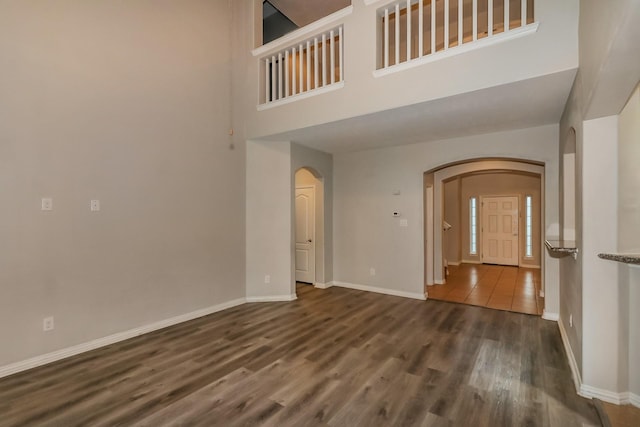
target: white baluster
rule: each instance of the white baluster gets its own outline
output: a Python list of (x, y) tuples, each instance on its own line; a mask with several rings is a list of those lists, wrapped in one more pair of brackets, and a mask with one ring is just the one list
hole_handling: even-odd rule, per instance
[(523, 27), (527, 25), (527, 0), (521, 0), (521, 26), (523, 26)]
[(278, 99), (282, 99), (283, 95), (283, 58), (282, 53), (279, 53), (278, 56)]
[(422, 57), (424, 48), (424, 37), (423, 33), (424, 27), (424, 17), (423, 15), (424, 11), (423, 0), (419, 0), (418, 13), (418, 48), (419, 52), (418, 53), (418, 57)]
[(504, 32), (505, 32), (509, 31), (510, 27), (510, 0), (504, 0)]
[(311, 56), (310, 41), (307, 41), (306, 46), (306, 58), (307, 60), (305, 70), (306, 77), (307, 83), (307, 91), (311, 90), (311, 69), (310, 71), (311, 63)]
[(285, 97), (289, 97), (290, 78), (289, 75), (289, 67), (290, 61), (289, 57), (289, 53), (288, 49), (285, 53)]
[(343, 42), (343, 26), (339, 27), (339, 60), (340, 82), (344, 81), (344, 61)]
[(448, 50), (449, 46), (449, 0), (444, 0), (444, 37), (443, 35), (444, 43), (444, 50)]
[(291, 72), (292, 76), (292, 96), (297, 94), (297, 83), (296, 62), (296, 49), (294, 46), (292, 49), (291, 60), (292, 68)]
[(331, 42), (330, 47), (330, 56), (331, 56), (330, 60), (331, 82), (332, 84), (335, 83), (335, 47), (334, 32), (332, 29), (330, 32), (330, 38)]
[(269, 103), (270, 101), (270, 62), (269, 58), (266, 58), (265, 61), (265, 103)]
[(389, 66), (389, 25), (390, 27), (389, 18), (389, 10), (385, 8), (384, 27), (384, 68), (390, 67)]
[(436, 0), (431, 0), (431, 26), (430, 30), (431, 34), (431, 52), (432, 54), (436, 52)]
[(276, 86), (277, 80), (276, 71), (277, 73), (276, 62), (276, 57), (272, 55), (271, 64), (271, 95), (273, 100), (276, 100), (277, 96), (277, 88)]
[(493, 4), (493, 0), (488, 0), (488, 12), (487, 10), (488, 16), (488, 35), (489, 37), (493, 35), (493, 13), (494, 9)]
[(412, 18), (411, 15), (411, 0), (407, 0), (406, 3), (407, 12), (406, 13), (407, 18), (406, 33), (406, 37), (407, 41), (406, 42), (407, 46), (406, 47), (406, 59), (407, 61), (411, 60), (411, 43), (412, 45), (411, 23)]
[(458, 0), (458, 46), (461, 46), (463, 43), (464, 17), (463, 0)]
[(473, 0), (472, 18), (473, 28), (473, 41), (476, 41), (478, 37), (478, 8), (477, 1), (479, 0)]
[(326, 69), (326, 34), (325, 32), (322, 36), (322, 87), (326, 86), (327, 82)]
[(318, 39), (316, 36), (314, 39), (314, 89), (317, 89), (319, 85), (319, 77), (318, 73), (319, 69), (319, 57), (320, 59), (318, 48)]
[(395, 9), (395, 65), (399, 64), (400, 60), (400, 4), (396, 4)]
[(303, 46), (301, 43), (299, 46), (299, 71), (298, 69), (299, 77), (299, 93), (303, 93), (305, 91), (304, 88), (304, 78), (303, 74), (304, 62), (303, 64), (304, 57)]

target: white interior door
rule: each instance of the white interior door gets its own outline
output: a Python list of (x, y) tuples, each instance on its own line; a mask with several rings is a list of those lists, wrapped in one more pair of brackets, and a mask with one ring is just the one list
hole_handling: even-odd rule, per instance
[(315, 283), (315, 187), (300, 187), (296, 188), (295, 201), (295, 213), (296, 217), (295, 234), (295, 269), (296, 281), (310, 283)]
[(506, 197), (481, 197), (482, 225), (482, 262), (496, 264), (517, 266), (519, 263), (519, 235), (518, 231), (519, 207), (519, 200), (517, 196), (510, 196)]

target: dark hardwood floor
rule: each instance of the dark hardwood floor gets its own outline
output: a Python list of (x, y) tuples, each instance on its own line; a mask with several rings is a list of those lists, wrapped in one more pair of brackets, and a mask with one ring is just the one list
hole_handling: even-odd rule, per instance
[(420, 301), (338, 288), (319, 290), (301, 284), (296, 302), (247, 304), (0, 380), (0, 426), (103, 426), (124, 425), (155, 426), (174, 425), (229, 426), (252, 425), (287, 426), (325, 425), (338, 426), (557, 426), (600, 425), (593, 403), (576, 395), (556, 324), (533, 316), (438, 301)]

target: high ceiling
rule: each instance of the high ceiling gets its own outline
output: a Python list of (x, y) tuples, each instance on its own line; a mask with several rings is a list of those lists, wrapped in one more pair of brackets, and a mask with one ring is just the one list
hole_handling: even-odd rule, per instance
[(299, 27), (306, 25), (352, 4), (350, 0), (268, 0), (271, 4), (286, 16)]

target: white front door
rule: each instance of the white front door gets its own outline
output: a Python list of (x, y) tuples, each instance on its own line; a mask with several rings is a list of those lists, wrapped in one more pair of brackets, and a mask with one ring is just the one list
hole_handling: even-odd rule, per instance
[(517, 266), (519, 263), (519, 237), (518, 232), (519, 204), (519, 200), (517, 196), (511, 196), (507, 197), (481, 197), (482, 225), (482, 262), (486, 263)]
[(295, 213), (296, 217), (295, 236), (295, 271), (296, 281), (310, 283), (314, 283), (315, 279), (315, 187), (300, 187), (296, 188), (295, 199)]

